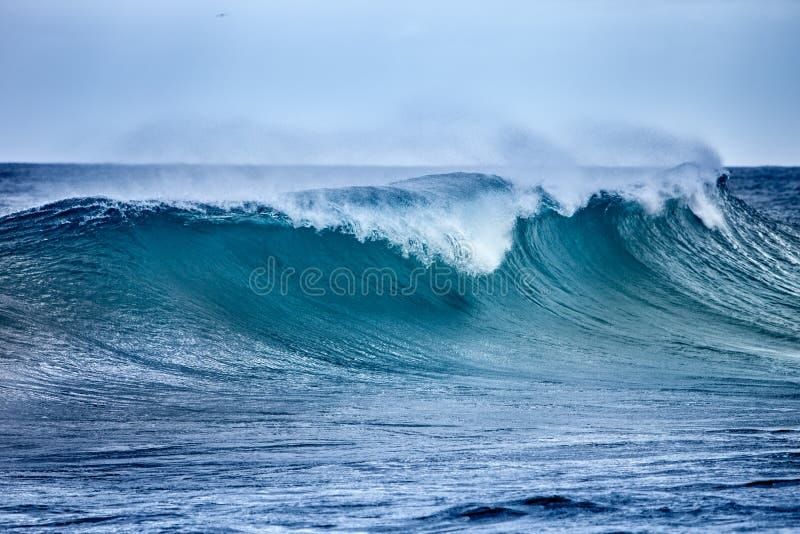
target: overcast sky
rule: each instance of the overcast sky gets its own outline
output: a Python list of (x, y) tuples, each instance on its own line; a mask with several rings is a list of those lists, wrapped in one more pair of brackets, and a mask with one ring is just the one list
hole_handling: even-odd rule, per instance
[(568, 146), (564, 139), (591, 138), (593, 132), (642, 127), (705, 143), (718, 150), (725, 164), (800, 164), (800, 1), (641, 2), (375, 1), (95, 0), (0, 0), (0, 161), (161, 161), (269, 163), (426, 163), (482, 162), (503, 153), (487, 145), (500, 138)]

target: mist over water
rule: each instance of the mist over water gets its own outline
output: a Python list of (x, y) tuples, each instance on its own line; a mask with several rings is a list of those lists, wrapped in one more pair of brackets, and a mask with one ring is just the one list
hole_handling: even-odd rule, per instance
[[(118, 200), (195, 201), (210, 203), (251, 201), (274, 202), (281, 193), (306, 189), (367, 185), (383, 185), (396, 180), (429, 174), (462, 171), (473, 171), (501, 175), (524, 187), (540, 186), (558, 197), (564, 206), (577, 207), (597, 191), (638, 188), (655, 189), (669, 185), (680, 172), (669, 170), (687, 164), (712, 182), (723, 165), (715, 151), (703, 142), (684, 139), (652, 128), (615, 125), (595, 125), (590, 129), (577, 129), (560, 143), (526, 128), (511, 126), (491, 128), (473, 123), (432, 123), (414, 128), (381, 131), (341, 132), (327, 136), (304, 136), (296, 132), (290, 151), (265, 145), (255, 161), (269, 161), (270, 165), (248, 165), (249, 158), (232, 159), (237, 165), (221, 165), (215, 158), (216, 151), (210, 147), (238, 140), (225, 129), (195, 132), (203, 141), (193, 143), (214, 166), (182, 165), (171, 164), (138, 172), (134, 166), (129, 173), (124, 166), (95, 167), (89, 175), (70, 176), (68, 169), (45, 180), (33, 180), (23, 191), (10, 187), (4, 203), (12, 209), (22, 209), (68, 197), (101, 196)], [(164, 159), (171, 163), (196, 160), (170, 146), (187, 141), (182, 133), (166, 131), (142, 136), (172, 156), (166, 157), (144, 153), (144, 161)], [(620, 167), (634, 167), (634, 172), (612, 170)]]

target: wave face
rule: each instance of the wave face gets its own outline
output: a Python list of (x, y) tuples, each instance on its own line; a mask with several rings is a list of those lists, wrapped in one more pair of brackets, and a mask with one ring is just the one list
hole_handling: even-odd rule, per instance
[[(789, 208), (783, 217), (747, 205), (737, 191), (770, 192), (746, 171), (733, 171), (730, 188), (713, 173), (686, 165), (636, 181), (635, 171), (601, 170), (605, 178), (570, 190), (480, 173), (449, 173), (378, 185), (282, 192), (258, 201), (139, 200), (84, 196), (9, 213), (0, 219), (0, 323), (2, 413), (9, 432), (1, 445), (18, 460), (5, 462), (9, 492), (37, 491), (53, 504), (18, 497), (0, 510), (8, 525), (62, 528), (94, 521), (133, 531), (153, 520), (163, 526), (189, 526), (223, 513), (231, 526), (344, 527), (455, 528), (468, 524), (497, 525), (609, 526), (627, 517), (644, 525), (753, 524), (792, 524), (800, 503), (790, 484), (759, 485), (759, 480), (796, 480), (800, 365), (800, 232)], [(155, 496), (160, 477), (168, 501), (193, 503), (155, 517), (148, 497), (130, 503), (132, 491)], [(18, 168), (6, 169), (3, 185), (15, 202), (43, 184), (27, 185)], [(279, 496), (293, 490), (308, 503), (287, 508)], [(56, 470), (59, 478), (27, 478), (40, 469)], [(213, 491), (218, 504), (204, 508), (203, 492)]]

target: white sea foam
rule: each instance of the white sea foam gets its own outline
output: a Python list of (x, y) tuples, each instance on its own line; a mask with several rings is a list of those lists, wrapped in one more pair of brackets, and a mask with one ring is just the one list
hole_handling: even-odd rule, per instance
[[(539, 211), (543, 195), (549, 196), (563, 215), (570, 216), (588, 203), (592, 196), (602, 191), (639, 203), (650, 214), (657, 215), (664, 207), (667, 200), (676, 198), (684, 202), (709, 229), (724, 226), (724, 218), (713, 197), (716, 190), (713, 185), (720, 171), (688, 164), (672, 169), (562, 169), (544, 175), (544, 179), (528, 176), (509, 181), (462, 173), (401, 182), (390, 187), (370, 190), (369, 201), (365, 203), (362, 190), (321, 190), (308, 194), (283, 196), (273, 200), (274, 206), (287, 214), (295, 225), (326, 229), (343, 229), (361, 240), (384, 239), (396, 246), (406, 255), (412, 255), (426, 263), (439, 259), (471, 273), (487, 273), (499, 267), (512, 244), (512, 232), (517, 218), (531, 216)], [(410, 202), (402, 193), (413, 193)]]
[[(426, 263), (439, 259), (466, 271), (476, 273), (492, 271), (499, 266), (512, 243), (511, 233), (518, 216), (534, 213), (538, 208), (540, 196), (532, 193), (519, 194), (511, 183), (497, 179), (492, 186), (479, 188), (466, 195), (452, 195), (452, 187), (461, 179), (465, 188), (475, 187), (476, 183), (467, 176), (431, 177), (431, 182), (399, 183), (387, 188), (378, 188), (373, 191), (379, 196), (379, 201), (366, 202), (359, 196), (342, 195), (337, 191), (324, 190), (301, 196), (289, 195), (277, 201), (277, 207), (286, 213), (296, 226), (309, 226), (320, 229), (339, 228), (352, 233), (360, 240), (385, 239), (399, 248), (404, 255), (412, 255)], [(438, 182), (444, 188), (424, 187)], [(436, 178), (452, 178), (445, 184)]]

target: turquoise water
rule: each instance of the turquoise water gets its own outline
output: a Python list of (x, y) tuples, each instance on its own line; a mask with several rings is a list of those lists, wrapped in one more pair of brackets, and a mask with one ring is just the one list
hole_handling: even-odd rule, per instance
[[(347, 530), (444, 530), (529, 531), (534, 529), (633, 530), (790, 528), (800, 522), (800, 179), (799, 169), (730, 169), (727, 184), (694, 167), (661, 171), (587, 170), (603, 178), (562, 188), (493, 174), (447, 173), (386, 184), (387, 169), (373, 183), (276, 192), (254, 187), (281, 169), (0, 165), (0, 415), (1, 523), (6, 529), (131, 531), (172, 529), (237, 531), (270, 527)], [(194, 194), (176, 199), (165, 185), (172, 179)]]

